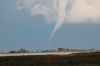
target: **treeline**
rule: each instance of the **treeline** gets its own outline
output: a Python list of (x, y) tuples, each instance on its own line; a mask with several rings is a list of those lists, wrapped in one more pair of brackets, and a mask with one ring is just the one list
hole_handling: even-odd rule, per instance
[(7, 53), (33, 53), (33, 51), (31, 50), (29, 50), (23, 48), (16, 50), (12, 50)]
[[(38, 53), (42, 52), (40, 53), (51, 52), (100, 52), (100, 50), (94, 49), (95, 48), (87, 49), (77, 49), (67, 48), (63, 48), (51, 49), (44, 49), (46, 50), (38, 49), (33, 49), (35, 50), (31, 49), (31, 50), (23, 48), (19, 48), (21, 49), (7, 51), (6, 53)], [(2, 51), (2, 53), (3, 53), (3, 52)]]

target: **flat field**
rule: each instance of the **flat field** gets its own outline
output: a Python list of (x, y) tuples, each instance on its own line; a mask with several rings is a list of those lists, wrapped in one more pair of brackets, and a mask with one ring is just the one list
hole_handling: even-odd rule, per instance
[(8, 56), (0, 57), (0, 66), (100, 66), (100, 53), (99, 52), (95, 52), (93, 53), (75, 53), (67, 55), (34, 55), (20, 56)]

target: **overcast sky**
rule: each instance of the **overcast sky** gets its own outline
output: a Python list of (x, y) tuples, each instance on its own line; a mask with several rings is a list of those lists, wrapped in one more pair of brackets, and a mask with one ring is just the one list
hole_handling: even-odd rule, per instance
[(49, 24), (47, 19), (41, 15), (33, 16), (32, 16), (28, 10), (19, 11), (16, 7), (16, 0), (0, 0), (0, 49), (10, 49), (25, 48), (29, 48), (42, 49), (57, 48), (61, 47), (66, 48), (100, 48), (100, 25), (98, 24), (79, 24), (81, 25), (75, 24), (64, 24), (56, 31), (55, 35), (52, 40), (49, 40), (50, 35), (55, 26), (55, 24)]

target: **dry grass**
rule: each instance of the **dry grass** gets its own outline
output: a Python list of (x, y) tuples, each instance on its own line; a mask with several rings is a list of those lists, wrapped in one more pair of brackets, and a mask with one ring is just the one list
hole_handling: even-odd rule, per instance
[(42, 56), (44, 55), (34, 56), (18, 56), (12, 57), (14, 56), (4, 57), (0, 57), (0, 66), (100, 66), (100, 53), (77, 53), (79, 54), (65, 55), (61, 55), (63, 56), (57, 55), (48, 55)]

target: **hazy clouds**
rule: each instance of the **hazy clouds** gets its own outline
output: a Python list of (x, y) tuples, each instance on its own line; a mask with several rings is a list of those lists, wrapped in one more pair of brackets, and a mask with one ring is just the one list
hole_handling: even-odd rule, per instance
[[(65, 17), (67, 21), (68, 19), (69, 21), (73, 19), (73, 20), (80, 19), (78, 20), (89, 19), (93, 19), (91, 20), (95, 19), (94, 20), (99, 18), (100, 16), (100, 0), (18, 0), (16, 1), (17, 7), (17, 8), (21, 10), (24, 9), (28, 9), (30, 11), (31, 15), (34, 15), (32, 16), (40, 14), (44, 16), (49, 17), (51, 19), (57, 20), (56, 19), (58, 18), (59, 20), (59, 14), (61, 11), (63, 15), (63, 13), (67, 16)], [(60, 7), (60, 8), (58, 7), (62, 4), (59, 4), (59, 1), (63, 3), (63, 1), (67, 2), (64, 4), (66, 4), (66, 8), (64, 9)], [(63, 12), (65, 11), (66, 13)]]
[(87, 18), (92, 19), (98, 19), (100, 16), (100, 0), (76, 0), (73, 7), (72, 8), (70, 12), (70, 16), (71, 14), (70, 18), (73, 19), (89, 19)]

